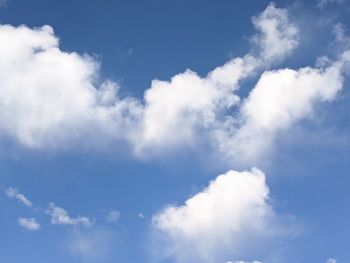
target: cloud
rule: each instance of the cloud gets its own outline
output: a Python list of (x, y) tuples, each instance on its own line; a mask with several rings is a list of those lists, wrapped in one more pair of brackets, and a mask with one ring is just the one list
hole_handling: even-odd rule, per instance
[(145, 217), (143, 213), (139, 213), (138, 216), (138, 218), (142, 219), (146, 218)]
[[(78, 142), (91, 137), (98, 145), (105, 140), (122, 139), (128, 141), (137, 153), (159, 148), (164, 149), (193, 144), (203, 128), (210, 130), (221, 123), (216, 119), (240, 101), (239, 97), (233, 93), (238, 87), (239, 81), (253, 74), (261, 64), (261, 60), (249, 54), (241, 58), (235, 58), (211, 71), (204, 79), (190, 69), (175, 76), (169, 81), (154, 80), (150, 88), (145, 91), (144, 103), (134, 98), (119, 98), (117, 93), (119, 88), (118, 84), (107, 80), (100, 82), (99, 77), (99, 65), (94, 59), (86, 55), (65, 52), (59, 49), (59, 41), (50, 26), (32, 29), (24, 26), (16, 27), (8, 25), (0, 25), (0, 35), (4, 40), (0, 45), (0, 72), (3, 77), (0, 81), (0, 135), (19, 141), (23, 145), (33, 148), (49, 148), (72, 147), (72, 142)], [(266, 45), (272, 43), (277, 36), (283, 45), (268, 59), (286, 55), (295, 45), (297, 32), (288, 33), (293, 27), (288, 22), (286, 11), (271, 4), (263, 13), (253, 19), (257, 29), (261, 31), (255, 38), (256, 45), (260, 46), (264, 57), (266, 57)], [(176, 141), (173, 134), (174, 129), (178, 130)]]
[(271, 244), (274, 238), (280, 237), (288, 233), (290, 229), (284, 227), (284, 217), (277, 214), (269, 202), (269, 190), (266, 184), (264, 172), (254, 167), (251, 171), (236, 172), (231, 170), (225, 174), (220, 175), (203, 190), (187, 200), (180, 206), (171, 205), (152, 217), (152, 226), (155, 232), (156, 246), (155, 250), (164, 252), (162, 256), (175, 258), (176, 262), (226, 262), (228, 258), (240, 258), (254, 255), (267, 242)]
[(327, 263), (336, 263), (337, 261), (337, 260), (333, 258), (329, 258), (326, 262)]
[(288, 21), (288, 14), (286, 9), (281, 9), (276, 7), (275, 3), (270, 3), (266, 9), (260, 14), (252, 19), (254, 26), (260, 33), (253, 37), (252, 39), (257, 45), (260, 50), (262, 56), (265, 60), (270, 61), (280, 60), (284, 58), (292, 52), (298, 45), (299, 39), (299, 35), (297, 27), (293, 24)]
[(341, 4), (345, 3), (346, 0), (319, 0), (317, 4), (317, 7), (321, 8), (322, 9), (323, 9), (329, 6), (330, 5), (337, 4)]
[(106, 220), (110, 222), (116, 222), (118, 221), (120, 216), (120, 212), (115, 210), (111, 210), (113, 211), (108, 211), (107, 215), (106, 216)]
[[(222, 132), (225, 127), (234, 128), (227, 120), (233, 120), (232, 112), (238, 107), (241, 100), (235, 93), (239, 88), (240, 81), (257, 73), (264, 63), (283, 59), (298, 45), (298, 31), (295, 26), (288, 21), (288, 15), (285, 9), (276, 8), (274, 4), (270, 4), (261, 14), (253, 18), (253, 22), (259, 33), (253, 37), (257, 50), (242, 57), (234, 58), (223, 65), (214, 69), (203, 78), (196, 73), (190, 70), (172, 77), (170, 81), (153, 81), (151, 87), (146, 91), (144, 96), (145, 104), (141, 138), (137, 138), (136, 150), (150, 154), (153, 150), (172, 148), (183, 144), (192, 146), (203, 138), (216, 142), (215, 134)], [(176, 130), (176, 137), (172, 132)]]
[(64, 209), (55, 205), (54, 203), (50, 203), (48, 207), (45, 211), (45, 213), (51, 216), (51, 224), (56, 225), (65, 225), (80, 226), (89, 227), (93, 224), (91, 220), (87, 217), (83, 216), (79, 216), (74, 218), (69, 216), (68, 212)]
[(345, 52), (338, 60), (325, 67), (317, 68), (307, 67), (296, 70), (290, 69), (282, 69), (264, 72), (248, 96), (241, 104), (239, 117), (240, 121), (239, 125), (230, 124), (228, 129), (218, 133), (218, 140), (221, 151), (229, 156), (239, 156), (243, 160), (256, 160), (272, 146), (274, 139), (280, 131), (288, 129), (302, 119), (309, 118), (313, 116), (316, 105), (323, 102), (329, 102), (335, 99), (340, 90), (342, 89), (344, 80), (343, 71), (349, 60), (349, 52)]
[(14, 198), (16, 199), (22, 204), (26, 206), (30, 207), (32, 206), (32, 202), (28, 199), (22, 194), (20, 193), (18, 189), (12, 187), (8, 187), (5, 191), (6, 196), (10, 198)]
[(105, 260), (109, 258), (111, 253), (115, 252), (117, 246), (119, 242), (119, 234), (115, 230), (108, 228), (99, 227), (97, 228), (93, 228), (81, 230), (77, 229), (70, 233), (66, 243), (66, 246), (69, 252), (70, 252), (77, 257), (83, 260), (83, 262), (100, 262)]
[(341, 23), (336, 23), (333, 28), (333, 32), (335, 36), (335, 38), (334, 42), (342, 47), (347, 48), (349, 48), (350, 46), (350, 38), (347, 34), (345, 25)]
[(258, 82), (247, 97), (239, 97), (237, 93), (244, 79), (258, 76), (266, 66), (284, 59), (298, 46), (299, 31), (293, 23), (289, 21), (287, 10), (270, 3), (264, 11), (252, 18), (257, 33), (251, 38), (254, 45), (246, 55), (231, 59), (221, 66), (216, 67), (204, 77), (189, 69), (172, 77), (169, 81), (153, 80), (151, 86), (145, 91), (143, 99), (128, 97), (121, 98), (118, 94), (119, 87), (117, 83), (107, 80), (101, 80), (98, 62), (90, 56), (60, 50), (58, 39), (50, 26), (31, 29), (24, 26), (15, 27), (8, 25), (0, 25), (0, 36), (6, 40), (0, 43), (0, 74), (5, 77), (0, 79), (0, 136), (18, 143), (26, 147), (37, 149), (79, 149), (83, 147), (99, 147), (110, 146), (112, 142), (126, 142), (137, 157), (146, 158), (186, 148), (207, 146), (224, 159), (253, 162), (260, 158), (273, 147), (273, 142), (279, 131), (288, 129), (300, 120), (311, 116), (317, 103), (333, 100), (342, 87), (344, 60), (339, 59), (332, 64), (313, 68), (268, 70), (261, 75)]
[(17, 219), (18, 223), (18, 224), (24, 228), (29, 231), (36, 231), (40, 229), (41, 228), (40, 225), (35, 218), (27, 218), (21, 217)]
[[(115, 128), (123, 122), (122, 114), (128, 114), (128, 118), (132, 119), (134, 103), (132, 99), (126, 99), (119, 103), (116, 95), (119, 85), (108, 81), (98, 84), (98, 63), (92, 58), (86, 55), (82, 56), (74, 52), (70, 53), (60, 50), (58, 38), (54, 34), (53, 30), (49, 25), (34, 29), (30, 29), (24, 26), (15, 27), (8, 25), (0, 25), (0, 37), (7, 40), (0, 43), (0, 72), (3, 77), (0, 81), (0, 118), (1, 122), (0, 129), (1, 134), (14, 139), (25, 146), (33, 148), (58, 148), (66, 146), (82, 138), (90, 138), (97, 135), (101, 141), (103, 136), (111, 132), (117, 136), (119, 132)], [(127, 123), (122, 123), (123, 131), (127, 134)], [(112, 117), (113, 123), (109, 122)]]

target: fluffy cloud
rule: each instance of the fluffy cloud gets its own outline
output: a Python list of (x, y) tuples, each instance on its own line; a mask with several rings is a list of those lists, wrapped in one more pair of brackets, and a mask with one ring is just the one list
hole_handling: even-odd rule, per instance
[(78, 148), (82, 146), (95, 146), (121, 140), (128, 143), (136, 155), (146, 157), (183, 147), (194, 147), (201, 145), (203, 141), (224, 157), (237, 160), (255, 160), (270, 148), (279, 131), (290, 127), (298, 121), (311, 115), (316, 104), (323, 101), (332, 101), (342, 86), (344, 60), (340, 59), (332, 64), (317, 68), (285, 69), (264, 72), (247, 98), (241, 98), (236, 94), (242, 80), (259, 74), (266, 65), (279, 61), (291, 53), (298, 45), (298, 30), (294, 24), (289, 21), (287, 11), (270, 4), (264, 11), (251, 19), (258, 32), (252, 39), (254, 46), (245, 56), (231, 59), (223, 65), (215, 68), (204, 77), (191, 70), (173, 76), (170, 81), (153, 80), (150, 88), (145, 91), (143, 100), (129, 97), (123, 98), (118, 97), (119, 85), (113, 82), (100, 80), (98, 63), (91, 57), (63, 51), (59, 48), (59, 41), (50, 26), (33, 29), (21, 26), (0, 25), (0, 74), (4, 77), (0, 78), (0, 135), (27, 147), (45, 149)]
[(24, 228), (29, 231), (36, 231), (40, 229), (40, 225), (35, 218), (27, 218), (21, 217), (17, 219), (18, 223), (18, 224)]
[(209, 184), (209, 186), (189, 199), (182, 206), (169, 206), (153, 217), (152, 224), (161, 247), (156, 249), (164, 252), (163, 256), (172, 257), (178, 262), (223, 262), (229, 258), (241, 258), (247, 256), (246, 253), (250, 253), (250, 256), (254, 255), (265, 242), (283, 234), (287, 230), (283, 228), (281, 217), (275, 212), (269, 203), (269, 190), (265, 182), (265, 174), (256, 168), (243, 172), (231, 171), (219, 176)]
[[(105, 82), (96, 87), (97, 79), (98, 64), (90, 57), (61, 51), (58, 46), (59, 42), (50, 26), (34, 29), (30, 29), (24, 26), (14, 27), (7, 25), (0, 25), (0, 36), (2, 40), (0, 44), (0, 70), (2, 77), (0, 81), (0, 131), (2, 135), (14, 138), (24, 145), (31, 147), (62, 147), (63, 143), (79, 140), (79, 137), (90, 136), (94, 133), (111, 132), (118, 123), (123, 121), (121, 115), (126, 111), (130, 113), (129, 119), (133, 114), (129, 112), (134, 105), (132, 101), (127, 99), (117, 105), (118, 99), (115, 95), (118, 87), (115, 83)], [(112, 115), (115, 122), (112, 124), (107, 122)], [(126, 132), (127, 124), (123, 125)]]
[[(257, 73), (261, 66), (269, 62), (282, 59), (290, 53), (298, 45), (298, 31), (295, 26), (288, 21), (287, 10), (276, 8), (274, 4), (270, 4), (261, 14), (253, 18), (253, 22), (259, 33), (252, 38), (258, 49), (241, 58), (235, 58), (209, 72), (207, 76), (202, 78), (192, 71), (188, 70), (181, 74), (176, 75), (169, 81), (153, 81), (152, 85), (145, 93), (145, 105), (141, 138), (138, 138), (137, 150), (143, 150), (149, 154), (152, 149), (172, 147), (184, 144), (188, 145), (195, 144), (203, 136), (216, 143), (215, 135), (222, 132), (229, 125), (229, 129), (234, 128), (227, 120), (233, 118), (231, 114), (239, 105), (240, 99), (235, 93), (239, 87), (240, 81)], [(173, 135), (176, 130), (176, 136)]]
[(349, 52), (344, 52), (341, 58), (328, 66), (320, 68), (305, 67), (297, 70), (285, 69), (264, 72), (261, 76), (256, 85), (251, 91), (249, 95), (242, 103), (240, 109), (240, 123), (235, 127), (234, 123), (230, 125), (228, 129), (218, 133), (218, 140), (221, 151), (229, 156), (239, 156), (243, 160), (249, 160), (256, 159), (268, 150), (279, 131), (287, 129), (302, 119), (312, 116), (316, 105), (321, 102), (326, 102), (334, 100), (337, 94), (341, 89), (343, 85), (343, 72), (344, 66), (349, 62)]
[(260, 50), (263, 58), (268, 61), (273, 61), (282, 59), (291, 53), (298, 45), (298, 40), (299, 36), (297, 27), (288, 21), (288, 17), (287, 10), (283, 9), (276, 8), (275, 4), (271, 3), (261, 14), (253, 18), (253, 23), (255, 27), (260, 33), (253, 37), (253, 42), (255, 42)]
[(45, 211), (45, 213), (51, 216), (51, 224), (56, 225), (67, 225), (80, 226), (89, 227), (92, 225), (92, 221), (87, 217), (83, 216), (79, 216), (74, 218), (69, 216), (68, 212), (64, 209), (55, 205), (54, 203), (50, 203), (48, 207)]
[[(39, 148), (62, 147), (72, 144), (67, 142), (78, 141), (85, 137), (94, 136), (101, 138), (122, 138), (130, 142), (138, 153), (145, 148), (163, 148), (192, 143), (198, 135), (200, 129), (211, 129), (218, 124), (217, 117), (239, 102), (238, 96), (234, 94), (240, 80), (254, 73), (261, 64), (260, 58), (255, 58), (249, 54), (241, 58), (232, 59), (222, 66), (216, 68), (203, 79), (190, 69), (173, 77), (170, 82), (155, 80), (145, 93), (144, 104), (133, 98), (119, 99), (117, 95), (118, 85), (110, 81), (98, 82), (98, 63), (88, 56), (65, 52), (59, 49), (59, 42), (50, 26), (33, 29), (24, 26), (14, 27), (7, 25), (0, 25), (0, 41), (0, 72), (3, 77), (0, 81), (0, 134), (12, 138), (29, 147)], [(264, 47), (277, 37), (283, 42), (285, 49), (279, 51), (287, 54), (294, 44), (284, 44), (296, 41), (295, 34), (282, 33), (290, 30), (285, 10), (279, 9), (272, 4), (263, 13), (254, 19), (255, 26), (261, 31), (255, 39), (261, 45), (264, 54)], [(173, 135), (174, 130), (178, 131), (176, 141)], [(282, 55), (277, 53), (270, 57)]]
[(8, 187), (5, 191), (6, 196), (10, 198), (14, 198), (16, 199), (22, 204), (26, 206), (30, 207), (32, 206), (32, 202), (22, 194), (20, 193), (18, 189), (12, 187)]

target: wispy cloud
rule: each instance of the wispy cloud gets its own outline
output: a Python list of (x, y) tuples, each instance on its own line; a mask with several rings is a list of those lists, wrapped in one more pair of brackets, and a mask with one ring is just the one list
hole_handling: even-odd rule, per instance
[(120, 212), (115, 210), (110, 210), (112, 211), (108, 211), (106, 215), (106, 220), (109, 222), (113, 223), (118, 221), (120, 217)]
[(318, 7), (322, 9), (328, 7), (329, 5), (338, 4), (342, 4), (346, 2), (346, 0), (319, 0), (317, 4), (317, 8)]
[(51, 216), (51, 224), (56, 225), (64, 225), (81, 226), (88, 227), (92, 226), (93, 222), (89, 218), (84, 216), (70, 217), (67, 211), (64, 209), (55, 205), (54, 203), (50, 203), (48, 207), (45, 211), (45, 213)]
[(288, 20), (288, 13), (286, 9), (281, 9), (277, 8), (275, 4), (271, 3), (262, 13), (252, 18), (252, 20), (255, 28), (258, 30), (259, 34), (253, 36), (252, 41), (257, 44), (257, 49), (261, 52), (261, 56), (267, 61), (278, 61), (288, 56), (299, 44), (299, 31), (297, 27)]
[(26, 230), (31, 231), (36, 231), (40, 229), (41, 227), (40, 225), (35, 218), (29, 218), (19, 217), (17, 221), (19, 225), (26, 229)]
[(97, 228), (81, 229), (77, 229), (69, 233), (69, 237), (66, 242), (66, 246), (69, 252), (81, 259), (85, 262), (100, 262), (105, 260), (109, 258), (111, 253), (118, 247), (119, 239), (119, 234), (114, 230), (110, 228), (96, 227)]
[(14, 198), (16, 199), (22, 204), (26, 206), (30, 207), (32, 206), (32, 202), (22, 194), (21, 194), (17, 188), (9, 187), (5, 190), (5, 192), (6, 196), (10, 198)]

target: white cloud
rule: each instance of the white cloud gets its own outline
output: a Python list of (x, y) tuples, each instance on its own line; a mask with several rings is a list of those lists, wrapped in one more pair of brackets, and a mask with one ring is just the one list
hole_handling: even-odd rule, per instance
[[(189, 145), (197, 144), (203, 135), (211, 137), (226, 126), (228, 119), (233, 119), (230, 115), (235, 106), (239, 106), (240, 98), (234, 93), (239, 87), (240, 81), (255, 74), (264, 63), (282, 59), (286, 56), (298, 45), (298, 32), (295, 26), (289, 23), (286, 10), (277, 8), (271, 3), (259, 16), (253, 18), (253, 22), (259, 33), (253, 38), (258, 48), (257, 57), (249, 54), (241, 58), (235, 58), (209, 72), (207, 76), (202, 78), (192, 71), (188, 70), (181, 74), (176, 75), (169, 81), (153, 81), (151, 86), (145, 93), (145, 105), (141, 138), (137, 138), (137, 150), (149, 153), (153, 150), (172, 148), (182, 144)], [(176, 136), (173, 135), (176, 130)]]
[[(92, 137), (96, 140), (85, 140), (90, 143), (94, 141), (99, 144), (106, 140), (123, 139), (131, 143), (136, 153), (155, 152), (184, 145), (194, 145), (202, 132), (209, 133), (218, 126), (222, 125), (220, 118), (241, 100), (234, 93), (238, 88), (239, 81), (255, 73), (263, 61), (249, 54), (241, 58), (235, 58), (216, 68), (203, 78), (193, 71), (188, 70), (173, 77), (170, 82), (154, 80), (151, 87), (145, 91), (144, 104), (133, 98), (120, 99), (117, 95), (118, 84), (108, 81), (99, 84), (98, 63), (88, 56), (65, 52), (59, 49), (59, 42), (50, 26), (33, 29), (24, 26), (16, 27), (8, 25), (0, 25), (0, 36), (7, 41), (0, 42), (0, 72), (3, 77), (0, 81), (0, 134), (16, 140), (27, 147), (38, 148), (59, 148), (72, 147), (72, 142), (78, 142)], [(253, 19), (256, 27), (261, 33), (254, 38), (266, 58), (265, 46), (278, 37), (283, 44), (269, 59), (286, 55), (295, 45), (297, 32), (290, 33), (294, 27), (288, 23), (286, 11), (271, 4), (263, 13)], [(175, 140), (174, 129), (177, 135)]]
[(243, 102), (240, 108), (240, 123), (233, 130), (234, 124), (230, 125), (228, 130), (218, 133), (219, 149), (230, 156), (239, 156), (243, 160), (255, 160), (268, 150), (279, 131), (288, 129), (302, 119), (313, 116), (314, 110), (316, 105), (321, 102), (328, 102), (334, 100), (341, 89), (343, 85), (343, 70), (344, 66), (349, 59), (348, 52), (345, 52), (341, 58), (327, 67), (321, 68), (315, 68), (307, 67), (296, 70), (288, 69), (283, 69), (264, 72), (254, 88)]
[(281, 60), (291, 53), (298, 45), (298, 31), (294, 24), (289, 21), (287, 10), (278, 8), (272, 3), (263, 12), (252, 19), (254, 25), (258, 32), (252, 39), (256, 46), (243, 57), (233, 58), (223, 65), (215, 68), (204, 77), (191, 70), (173, 76), (170, 81), (153, 80), (150, 88), (145, 91), (143, 100), (129, 97), (125, 98), (118, 98), (119, 85), (107, 80), (101, 83), (99, 75), (98, 63), (91, 57), (63, 51), (59, 49), (59, 41), (49, 26), (33, 29), (24, 26), (14, 27), (7, 25), (0, 25), (0, 37), (5, 40), (0, 43), (0, 74), (5, 77), (0, 78), (0, 135), (18, 142), (27, 147), (45, 149), (60, 148), (74, 148), (105, 145), (111, 146), (109, 142), (121, 140), (126, 141), (137, 156), (147, 157), (184, 147), (196, 147), (204, 143), (218, 152), (224, 158), (249, 161), (258, 159), (273, 146), (274, 139), (280, 130), (285, 130), (304, 118), (312, 116), (314, 106), (323, 101), (331, 101), (342, 87), (343, 82), (342, 69), (343, 61), (337, 61), (327, 67), (294, 69), (284, 69), (264, 72), (247, 98), (240, 98), (237, 94), (241, 81), (259, 73), (266, 64)]
[(336, 263), (337, 261), (337, 260), (333, 258), (329, 258), (326, 262), (327, 263)]
[(287, 10), (283, 9), (277, 8), (274, 3), (270, 3), (268, 7), (262, 13), (257, 16), (253, 17), (252, 21), (255, 27), (260, 33), (253, 37), (253, 42), (255, 42), (260, 50), (262, 56), (265, 60), (270, 61), (279, 60), (284, 58), (292, 52), (298, 45), (299, 40), (299, 36), (297, 27), (288, 21), (288, 15)]
[(118, 221), (120, 216), (120, 212), (115, 210), (111, 210), (113, 211), (108, 211), (107, 215), (106, 216), (106, 220), (110, 222), (116, 222)]
[[(201, 129), (210, 128), (214, 123), (218, 113), (223, 112), (239, 102), (239, 98), (231, 92), (236, 88), (237, 81), (244, 76), (246, 71), (254, 69), (254, 61), (248, 58), (246, 59), (236, 59), (210, 73), (207, 78), (201, 78), (194, 72), (189, 70), (172, 78), (170, 82), (164, 81), (153, 81), (151, 88), (146, 91), (145, 96), (146, 105), (144, 110), (143, 129), (141, 137), (137, 140), (143, 142), (137, 146), (141, 148), (146, 147), (148, 151), (154, 147), (161, 147), (178, 146), (182, 144), (187, 144), (195, 143), (196, 137)], [(231, 75), (226, 73), (227, 69), (231, 71)], [(233, 85), (225, 85), (229, 83), (236, 83)], [(225, 76), (231, 76), (230, 79)], [(176, 136), (173, 135), (176, 130)]]
[(10, 198), (14, 198), (16, 199), (22, 204), (26, 206), (30, 207), (32, 206), (32, 202), (22, 194), (20, 193), (18, 189), (12, 187), (8, 187), (5, 191), (6, 196)]
[[(0, 37), (5, 40), (0, 42), (0, 72), (2, 76), (0, 83), (0, 131), (3, 136), (8, 136), (17, 140), (24, 145), (35, 148), (45, 148), (64, 147), (82, 137), (97, 136), (102, 140), (102, 136), (111, 133), (118, 135), (118, 125), (123, 124), (123, 130), (126, 137), (128, 123), (123, 123), (122, 114), (128, 114), (131, 119), (134, 113), (133, 108), (137, 106), (132, 99), (126, 99), (119, 103), (116, 93), (118, 88), (117, 84), (107, 81), (98, 86), (98, 65), (91, 57), (65, 52), (59, 49), (59, 42), (50, 25), (34, 29), (30, 29), (24, 26), (14, 27), (7, 25), (0, 25)], [(113, 124), (109, 121), (113, 117)]]
[(74, 218), (69, 216), (68, 212), (64, 209), (55, 205), (54, 203), (50, 203), (48, 207), (45, 211), (45, 213), (51, 216), (51, 224), (56, 225), (67, 225), (80, 226), (88, 227), (92, 226), (92, 220), (87, 217), (83, 216), (79, 216)]
[(29, 231), (36, 231), (40, 229), (40, 225), (35, 218), (27, 218), (22, 217), (18, 218), (18, 224), (24, 228)]
[(225, 258), (241, 258), (258, 251), (258, 247), (262, 247), (268, 239), (270, 243), (275, 238), (290, 231), (283, 228), (281, 217), (275, 212), (269, 203), (269, 190), (265, 182), (265, 176), (258, 168), (254, 168), (250, 171), (239, 172), (231, 171), (219, 176), (209, 184), (207, 188), (190, 198), (181, 206), (169, 206), (153, 217), (152, 225), (159, 243), (155, 249), (164, 252), (163, 256), (172, 257), (178, 262), (223, 262)]

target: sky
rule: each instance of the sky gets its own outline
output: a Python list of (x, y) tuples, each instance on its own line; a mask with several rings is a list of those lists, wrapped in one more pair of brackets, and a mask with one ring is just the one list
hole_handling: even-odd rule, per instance
[(107, 0), (103, 1), (1, 0), (0, 9), (0, 262), (13, 263), (115, 263), (119, 262), (170, 263), (338, 263), (350, 261), (348, 246), (350, 242), (349, 210), (350, 116), (350, 4), (347, 0), (261, 1), (157, 0), (143, 1)]

